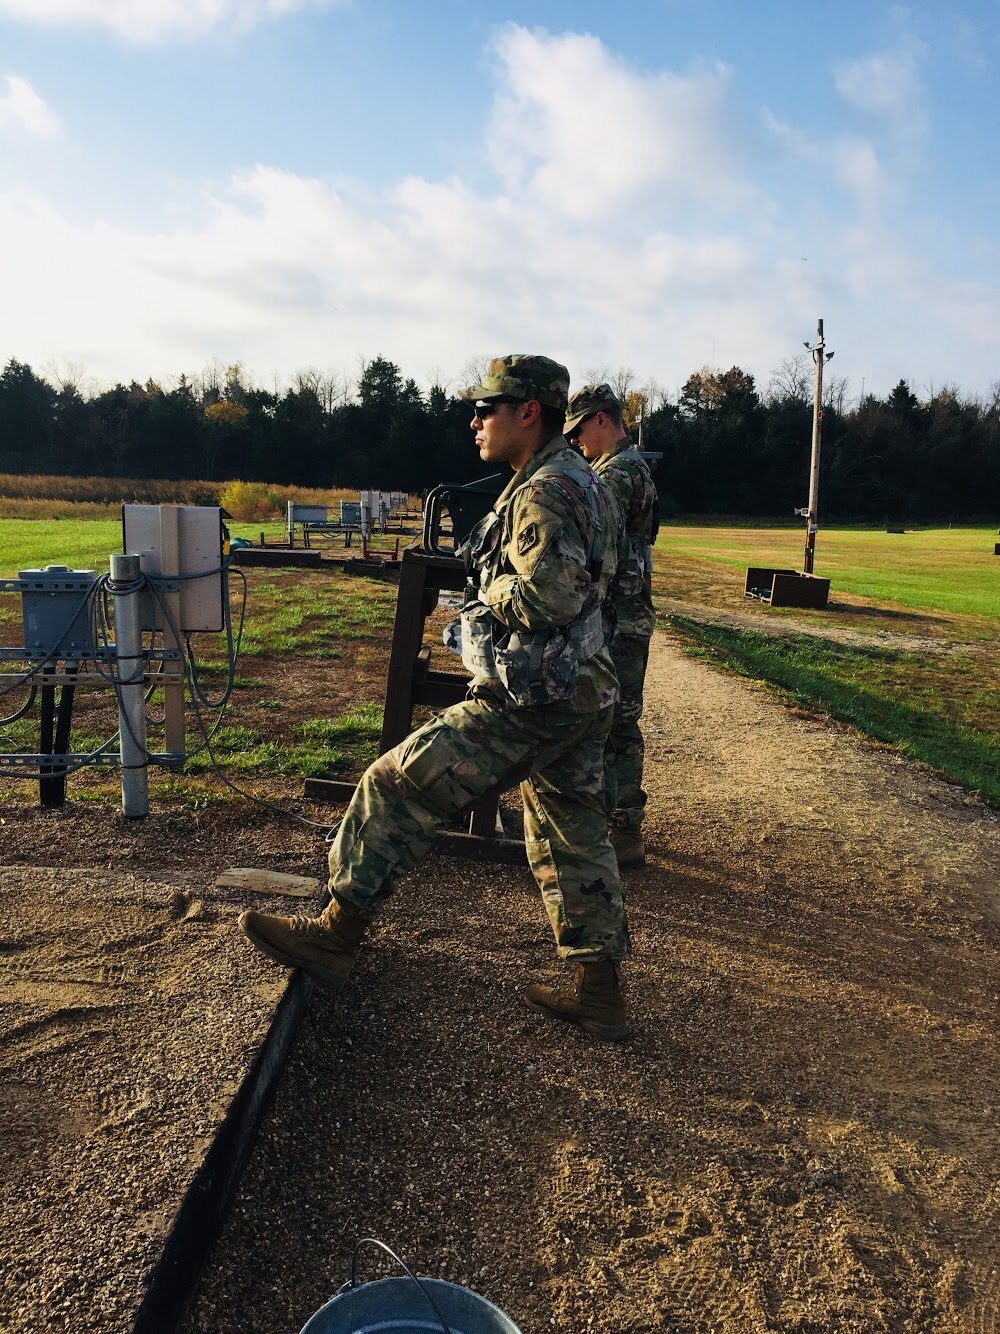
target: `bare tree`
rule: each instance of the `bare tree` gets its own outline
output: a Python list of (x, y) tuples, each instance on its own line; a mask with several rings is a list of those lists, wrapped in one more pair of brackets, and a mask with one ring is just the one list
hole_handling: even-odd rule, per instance
[(311, 396), (317, 401), (325, 413), (329, 414), (342, 402), (346, 402), (349, 396), (349, 389), (346, 377), (334, 371), (322, 372), (316, 367), (307, 367), (295, 373), (292, 382), (292, 388), (294, 392)]
[(772, 373), (765, 397), (767, 403), (773, 404), (788, 400), (806, 402), (810, 401), (813, 381), (813, 368), (810, 356), (804, 352), (793, 357), (786, 357)]
[(52, 358), (44, 368), (45, 376), (55, 383), (59, 390), (64, 394), (72, 395), (74, 392), (83, 398), (90, 397), (95, 387), (89, 379), (82, 364), (66, 359)]
[(650, 378), (642, 390), (646, 398), (646, 414), (650, 415), (667, 402), (668, 397), (667, 390), (654, 378)]
[(619, 366), (606, 379), (619, 401), (623, 405), (636, 387), (636, 375), (632, 368)]
[(322, 377), (320, 384), (320, 392), (325, 411), (329, 414), (336, 407), (347, 403), (350, 398), (350, 390), (346, 375), (332, 370)]
[(214, 358), (211, 362), (207, 363), (201, 374), (193, 377), (192, 386), (195, 396), (203, 408), (222, 400), (225, 380), (226, 368), (218, 358)]
[(824, 406), (832, 409), (840, 415), (844, 415), (845, 405), (850, 383), (848, 377), (842, 376), (829, 375), (824, 377), (823, 386), (823, 398)]
[(469, 386), (481, 383), (488, 371), (492, 358), (481, 354), (472, 356), (464, 363), (459, 372), (459, 380), (462, 387)]
[(582, 382), (585, 384), (595, 384), (608, 383), (612, 374), (611, 367), (606, 364), (598, 366), (594, 366), (586, 368), (582, 371)]

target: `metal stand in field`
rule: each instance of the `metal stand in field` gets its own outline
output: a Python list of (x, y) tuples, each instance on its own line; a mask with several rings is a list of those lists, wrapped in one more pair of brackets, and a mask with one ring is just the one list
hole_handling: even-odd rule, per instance
[[(64, 804), (67, 776), (90, 766), (121, 766), (124, 815), (139, 818), (149, 814), (148, 764), (178, 767), (185, 761), (185, 644), (190, 634), (226, 630), (232, 647), (222, 509), (216, 506), (126, 505), (122, 507), (123, 552), (110, 555), (111, 576), (57, 564), (20, 572), (17, 580), (0, 579), (0, 592), (21, 594), (24, 647), (0, 648), (0, 663), (13, 662), (23, 670), (0, 670), (0, 700), (20, 687), (29, 691), (25, 704), (0, 722), (4, 727), (26, 717), (38, 697), (40, 702), (39, 751), (0, 754), (0, 770), (6, 777), (38, 777), (41, 805), (49, 807)], [(118, 702), (119, 732), (91, 751), (73, 753), (70, 748), (74, 697), (85, 687), (114, 689)], [(146, 691), (151, 688), (163, 691), (165, 751), (147, 750)], [(105, 610), (105, 593), (114, 601), (114, 640)], [(201, 697), (203, 706), (224, 708), (229, 690), (217, 706)], [(163, 647), (154, 646), (159, 633)]]
[(123, 813), (130, 818), (146, 817), (149, 812), (148, 765), (146, 742), (145, 681), (146, 662), (143, 645), (140, 593), (142, 578), (139, 555), (113, 553), (110, 558), (110, 590), (114, 604), (122, 798)]
[[(425, 619), (437, 608), (439, 592), (465, 589), (464, 564), (456, 557), (425, 554), (406, 549), (403, 553), (386, 687), (383, 726), (378, 748), (381, 755), (403, 740), (412, 731), (414, 707), (422, 705), (440, 709), (465, 699), (470, 681), (466, 673), (431, 670), (430, 665), (431, 647), (423, 643)], [(524, 862), (526, 855), (523, 842), (497, 835), (498, 806), (500, 791), (481, 800), (471, 808), (467, 832), (442, 832), (437, 838), (436, 849), (451, 854), (511, 864)], [(354, 782), (306, 779), (304, 795), (322, 800), (350, 800), (356, 787)]]

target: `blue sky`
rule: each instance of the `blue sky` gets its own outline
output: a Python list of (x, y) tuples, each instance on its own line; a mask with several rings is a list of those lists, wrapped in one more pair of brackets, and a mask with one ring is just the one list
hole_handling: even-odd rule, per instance
[(397, 0), (0, 0), (0, 365), (13, 355), (52, 375), (82, 373), (88, 386), (152, 377), (167, 385), (214, 362), (242, 361), (256, 383), (282, 385), (307, 367), (352, 378), (362, 357), (387, 355), (420, 382), (459, 383), (470, 360), (504, 351), (541, 351), (567, 362), (577, 382), (593, 371), (625, 365), (671, 394), (702, 364), (743, 366), (765, 387), (781, 360), (798, 354), (821, 316), (850, 400), (907, 378), (921, 396), (950, 382), (979, 395), (1000, 379), (1000, 94), (1000, 8), (983, 0), (901, 6), (712, 0), (640, 0), (636, 3), (403, 3)]

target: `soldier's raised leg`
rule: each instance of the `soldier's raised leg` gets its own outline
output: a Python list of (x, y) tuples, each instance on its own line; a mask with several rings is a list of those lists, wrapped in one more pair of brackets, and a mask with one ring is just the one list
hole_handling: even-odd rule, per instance
[(319, 917), (284, 917), (248, 911), (239, 920), (246, 935), (268, 956), (290, 967), (301, 967), (326, 987), (335, 989), (345, 982), (364, 931), (391, 893), (397, 879), (427, 855), (442, 824), (463, 813), (485, 795), (512, 787), (538, 757), (553, 757), (575, 746), (588, 729), (588, 719), (567, 714), (562, 722), (529, 710), (506, 710), (476, 699), (452, 706), (372, 764), (359, 783), (329, 854), (331, 903)]

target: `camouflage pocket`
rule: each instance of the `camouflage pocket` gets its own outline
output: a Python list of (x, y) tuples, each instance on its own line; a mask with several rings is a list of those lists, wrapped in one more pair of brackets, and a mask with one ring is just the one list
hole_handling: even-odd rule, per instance
[(645, 581), (644, 570), (640, 561), (636, 559), (634, 555), (630, 556), (620, 564), (616, 572), (613, 584), (613, 596), (624, 599), (636, 598), (642, 593)]
[(577, 682), (579, 666), (575, 647), (561, 630), (522, 636), (513, 631), (505, 646), (494, 650), (498, 675), (515, 703), (523, 707), (536, 706), (563, 701), (573, 694)]
[(488, 607), (481, 603), (473, 603), (463, 609), (460, 622), (461, 633), (459, 650), (464, 666), (476, 676), (497, 677), (494, 647), (494, 639), (497, 627), (496, 619)]

